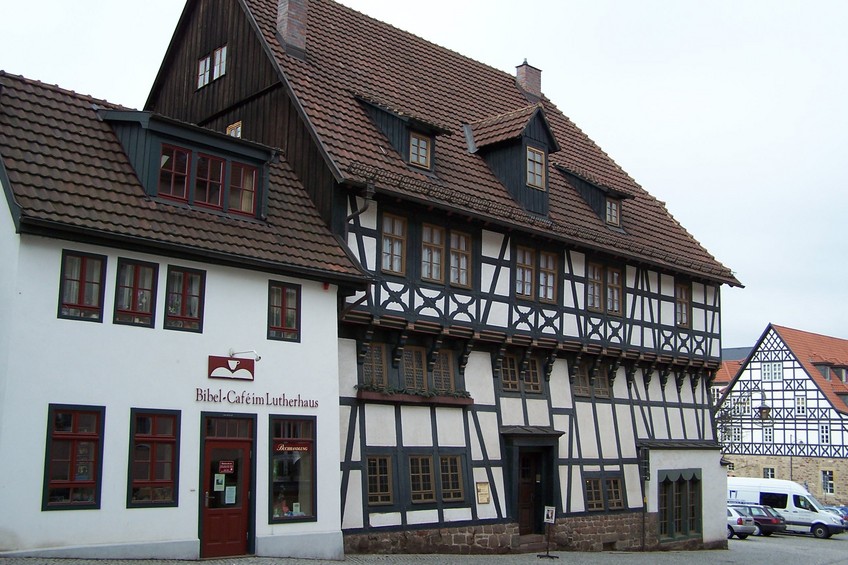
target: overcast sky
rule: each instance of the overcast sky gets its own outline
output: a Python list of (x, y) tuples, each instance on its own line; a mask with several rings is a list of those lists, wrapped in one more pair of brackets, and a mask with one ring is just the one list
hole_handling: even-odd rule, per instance
[[(724, 347), (753, 345), (769, 322), (848, 339), (848, 120), (848, 0), (558, 0), (527, 2), (484, 0), (431, 0), (422, 3), (397, 0), (343, 0), (355, 9), (511, 74), (524, 59), (542, 71), (542, 91), (645, 189), (664, 202), (678, 221), (719, 260), (732, 269), (746, 288), (722, 288), (722, 334)], [(141, 3), (109, 0), (0, 0), (0, 69), (141, 109), (184, 5), (183, 0), (147, 0)]]

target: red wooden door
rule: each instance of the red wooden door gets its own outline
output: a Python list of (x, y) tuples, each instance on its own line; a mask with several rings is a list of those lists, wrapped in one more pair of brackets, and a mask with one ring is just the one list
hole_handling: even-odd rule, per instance
[(242, 440), (207, 439), (205, 443), (204, 476), (201, 495), (202, 511), (201, 556), (205, 558), (247, 554), (250, 505), (249, 493), (250, 481), (250, 464), (251, 442)]

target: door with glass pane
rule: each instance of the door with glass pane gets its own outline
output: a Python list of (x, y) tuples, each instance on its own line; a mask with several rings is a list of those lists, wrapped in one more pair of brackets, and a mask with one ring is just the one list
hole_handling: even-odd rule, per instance
[[(217, 418), (207, 418), (206, 429), (215, 433), (232, 433), (237, 437), (210, 437), (208, 432), (204, 444), (204, 459), (200, 496), (201, 506), (201, 557), (205, 558), (248, 554), (249, 549), (251, 501), (250, 490), (251, 479), (252, 421)], [(216, 421), (223, 421), (225, 426), (216, 426)]]

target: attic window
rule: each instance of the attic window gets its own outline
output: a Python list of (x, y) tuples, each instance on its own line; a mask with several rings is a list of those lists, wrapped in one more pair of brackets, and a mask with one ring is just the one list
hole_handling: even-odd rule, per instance
[(239, 121), (227, 126), (226, 133), (229, 136), (238, 138), (242, 138), (242, 121)]
[(226, 71), (227, 46), (225, 45), (214, 50), (212, 54), (204, 56), (198, 61), (197, 84), (197, 89), (200, 89), (209, 84), (211, 79), (213, 81), (218, 79), (225, 75)]
[(225, 45), (215, 50), (213, 55), (214, 61), (212, 77), (213, 81), (223, 76), (226, 72), (226, 64), (227, 46)]
[(431, 160), (430, 156), (431, 152), (431, 142), (430, 138), (416, 132), (410, 132), (409, 160), (410, 164), (427, 169), (430, 169)]
[(209, 83), (210, 77), (210, 56), (205, 56), (199, 60), (198, 64), (197, 83), (197, 90), (205, 86)]
[(606, 215), (605, 220), (608, 225), (616, 226), (620, 226), (621, 216), (621, 204), (618, 199), (607, 197), (606, 200)]
[(529, 146), (527, 148), (527, 186), (544, 190), (545, 186), (545, 152)]

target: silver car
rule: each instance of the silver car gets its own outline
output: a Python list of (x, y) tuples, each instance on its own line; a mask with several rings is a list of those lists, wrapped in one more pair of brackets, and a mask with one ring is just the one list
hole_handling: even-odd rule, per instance
[(756, 524), (754, 520), (751, 516), (744, 515), (734, 508), (728, 506), (727, 511), (727, 538), (729, 539), (735, 536), (740, 539), (745, 539), (750, 535), (754, 534), (756, 530)]

